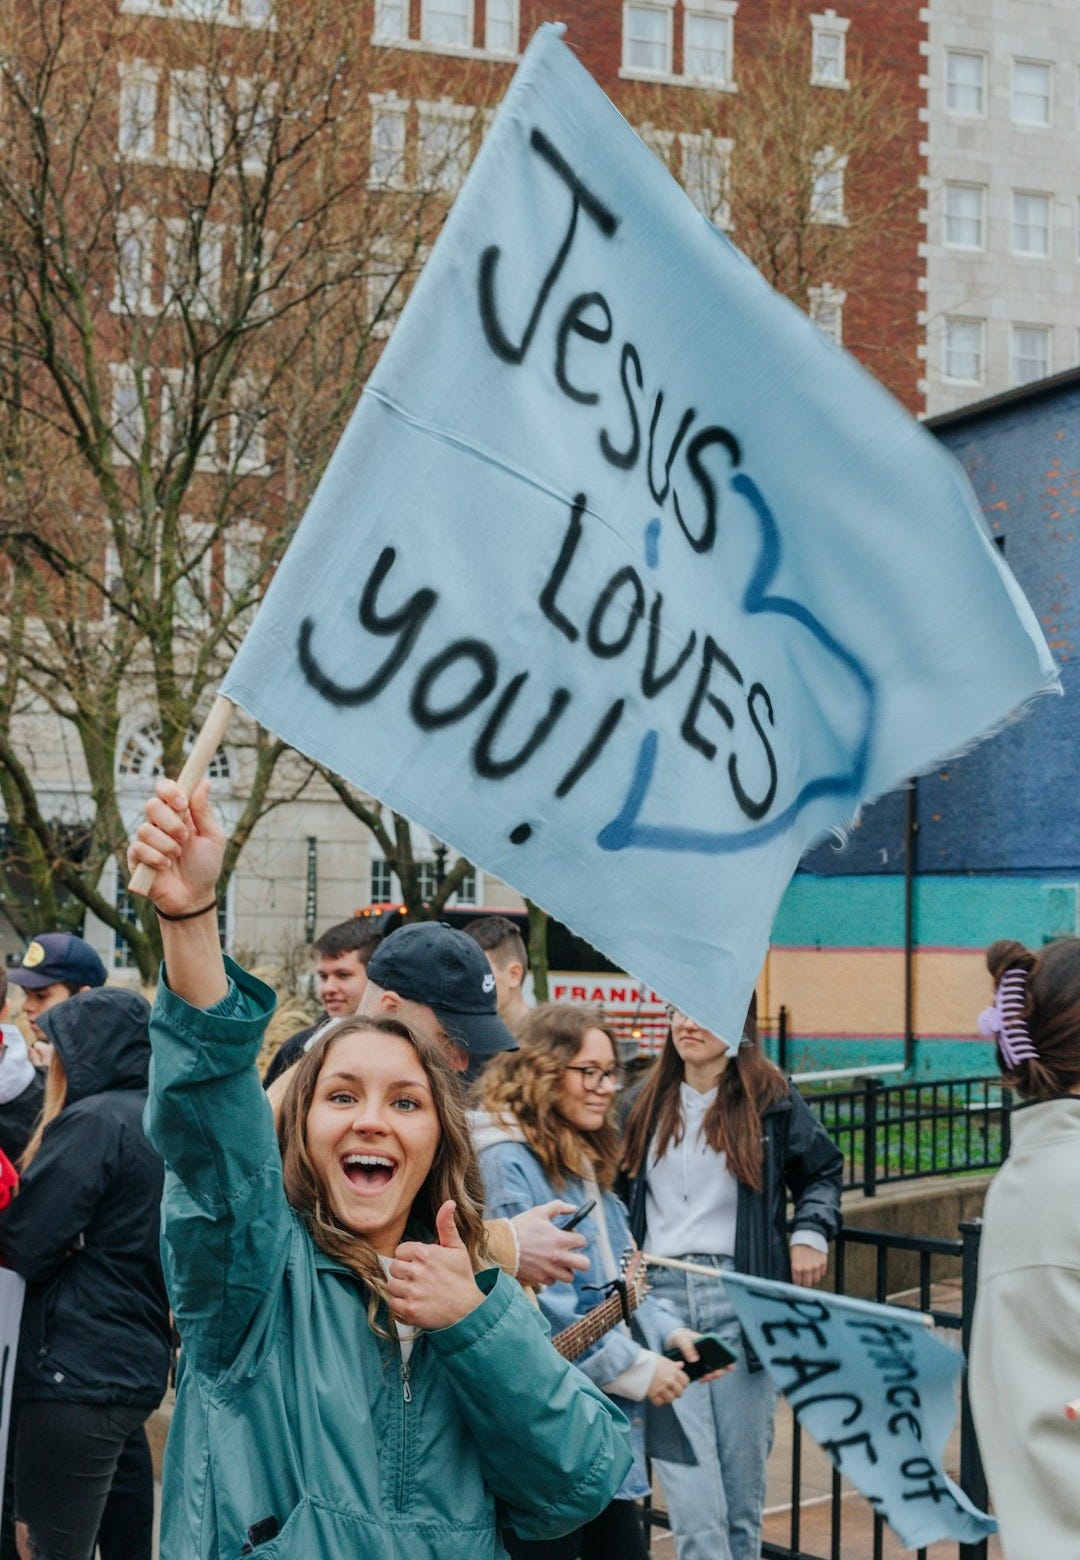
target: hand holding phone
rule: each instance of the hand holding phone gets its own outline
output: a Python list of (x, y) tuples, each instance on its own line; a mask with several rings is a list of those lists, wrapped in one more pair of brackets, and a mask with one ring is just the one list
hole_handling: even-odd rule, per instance
[(721, 1338), (713, 1334), (702, 1334), (693, 1339), (699, 1358), (695, 1361), (687, 1361), (678, 1347), (664, 1349), (665, 1356), (682, 1364), (691, 1383), (710, 1373), (723, 1370), (737, 1363), (737, 1355)]
[(573, 1230), (596, 1208), (596, 1199), (589, 1199), (570, 1214), (564, 1216), (556, 1221), (559, 1228), (565, 1231)]

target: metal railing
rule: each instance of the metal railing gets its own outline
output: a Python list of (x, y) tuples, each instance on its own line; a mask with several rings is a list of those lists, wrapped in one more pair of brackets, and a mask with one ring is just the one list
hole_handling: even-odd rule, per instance
[[(908, 1236), (879, 1231), (843, 1230), (835, 1243), (834, 1291), (847, 1294), (854, 1248), (869, 1248), (873, 1255), (873, 1282), (856, 1284), (861, 1296), (884, 1301), (902, 1291), (919, 1309), (932, 1315), (936, 1326), (958, 1332), (965, 1357), (968, 1353), (976, 1290), (981, 1220), (962, 1222), (959, 1239)], [(841, 1475), (834, 1469), (831, 1476), (828, 1548), (812, 1552), (804, 1548), (804, 1474), (803, 1433), (796, 1417), (792, 1430), (790, 1469), (790, 1502), (786, 1543), (767, 1539), (762, 1545), (762, 1560), (845, 1560), (845, 1503)], [(979, 1509), (986, 1510), (987, 1490), (964, 1380), (961, 1390), (958, 1484)], [(859, 1549), (860, 1560), (883, 1560), (885, 1524), (880, 1516), (873, 1514), (871, 1550)], [(960, 1310), (948, 1309), (934, 1304), (934, 1289), (945, 1281), (960, 1292)], [(653, 1528), (669, 1529), (667, 1515), (647, 1502), (643, 1512), (647, 1543)], [(987, 1540), (974, 1544), (956, 1544), (956, 1560), (987, 1560)], [(893, 1255), (916, 1267), (898, 1282)], [(918, 1549), (915, 1560), (926, 1560), (926, 1549)], [(865, 1503), (859, 1515), (865, 1531)], [(857, 1553), (849, 1539), (847, 1555)]]
[[(835, 1293), (846, 1293), (850, 1249), (859, 1246), (872, 1248), (875, 1260), (874, 1298), (884, 1302), (894, 1290), (888, 1277), (891, 1253), (914, 1254), (917, 1260), (917, 1307), (933, 1316), (936, 1326), (959, 1332), (962, 1349), (967, 1356), (975, 1301), (981, 1221), (975, 1220), (960, 1224), (961, 1239), (952, 1240), (871, 1231), (844, 1230), (836, 1242)], [(840, 1473), (832, 1471), (829, 1548), (827, 1554), (811, 1555), (801, 1548), (802, 1429), (796, 1420), (793, 1428), (789, 1535), (787, 1545), (767, 1541), (762, 1548), (763, 1560), (841, 1560), (844, 1545), (842, 1483)], [(968, 1400), (965, 1380), (961, 1390), (959, 1485), (980, 1510), (986, 1508), (987, 1490)], [(958, 1312), (933, 1306), (933, 1264), (936, 1259), (948, 1259), (954, 1270), (958, 1267), (961, 1303)], [(883, 1518), (874, 1514), (872, 1549), (866, 1560), (882, 1560), (885, 1528)], [(987, 1540), (974, 1544), (957, 1544), (957, 1560), (987, 1560)], [(918, 1549), (915, 1560), (926, 1560), (926, 1549)]]
[(947, 1173), (997, 1169), (1009, 1154), (1011, 1098), (997, 1078), (962, 1079), (939, 1082), (888, 1084), (869, 1076), (853, 1089), (805, 1096), (808, 1105), (840, 1149), (845, 1161), (844, 1186), (873, 1197), (880, 1185)]

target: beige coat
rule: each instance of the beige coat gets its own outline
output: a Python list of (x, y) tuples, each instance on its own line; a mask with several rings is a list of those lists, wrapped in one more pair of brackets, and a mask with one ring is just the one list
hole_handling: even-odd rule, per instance
[(979, 1442), (1007, 1560), (1080, 1560), (1080, 1424), (1065, 1419), (1065, 1403), (1080, 1397), (1080, 1099), (1072, 1097), (1024, 1107), (1012, 1115), (1012, 1153), (989, 1189), (984, 1216), (976, 1310), (969, 1368), (969, 1388)]

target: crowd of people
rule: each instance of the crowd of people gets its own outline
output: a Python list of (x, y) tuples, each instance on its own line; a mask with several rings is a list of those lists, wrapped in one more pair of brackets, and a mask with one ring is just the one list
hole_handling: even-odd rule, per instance
[[(115, 986), (86, 942), (63, 932), (36, 936), (13, 971), (33, 1045), (13, 1022), (0, 970), (0, 1260), (25, 1280), (0, 1546), (1, 1560), (151, 1560), (154, 1480), (143, 1423), (162, 1398), (178, 1343), (177, 1394), (162, 1483), (161, 1560), (242, 1555), (451, 1560), (457, 1555), (634, 1560), (647, 1554), (638, 1502), (659, 1477), (680, 1560), (758, 1560), (776, 1397), (724, 1291), (724, 1272), (817, 1285), (840, 1222), (841, 1155), (788, 1079), (761, 1054), (753, 1003), (739, 1036), (717, 1036), (671, 1005), (667, 1038), (653, 1067), (627, 1087), (616, 1035), (598, 1008), (526, 1001), (527, 952), (512, 920), (487, 915), (460, 932), (435, 922), (404, 926), (384, 937), (360, 918), (328, 929), (313, 946), (321, 1017), (282, 1044), (262, 1080), (256, 1066), (275, 1001), (269, 989), (223, 955), (215, 915), (224, 840), (202, 783), (190, 797), (160, 780), (128, 859), (150, 867), (165, 959), (155, 1004)], [(1080, 942), (1029, 951), (996, 943), (987, 956), (997, 996), (980, 1022), (996, 1038), (1004, 1077), (1032, 1106), (1014, 1118), (1014, 1153), (989, 1194), (972, 1358), (971, 1394), (1008, 1560), (1066, 1560), (1080, 1526), (1070, 1426), (1058, 1407), (1071, 1366), (1079, 1392), (1077, 1272), (1080, 1235), (1067, 1211), (1080, 1122)], [(642, 1286), (638, 1252), (657, 1259)]]

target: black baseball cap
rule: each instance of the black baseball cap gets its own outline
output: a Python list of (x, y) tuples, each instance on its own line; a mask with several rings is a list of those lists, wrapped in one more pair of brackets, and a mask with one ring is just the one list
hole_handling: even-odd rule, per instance
[(18, 966), (8, 970), (9, 982), (27, 989), (39, 989), (58, 982), (76, 987), (102, 987), (106, 982), (107, 972), (99, 956), (87, 942), (74, 934), (55, 932), (36, 935), (29, 943)]
[(378, 987), (430, 1007), (449, 1036), (473, 1056), (488, 1056), (518, 1048), (517, 1042), (497, 1013), (497, 998), (494, 975), (484, 953), (472, 938), (443, 922), (410, 923), (394, 931), (376, 948), (367, 965), (368, 979)]

